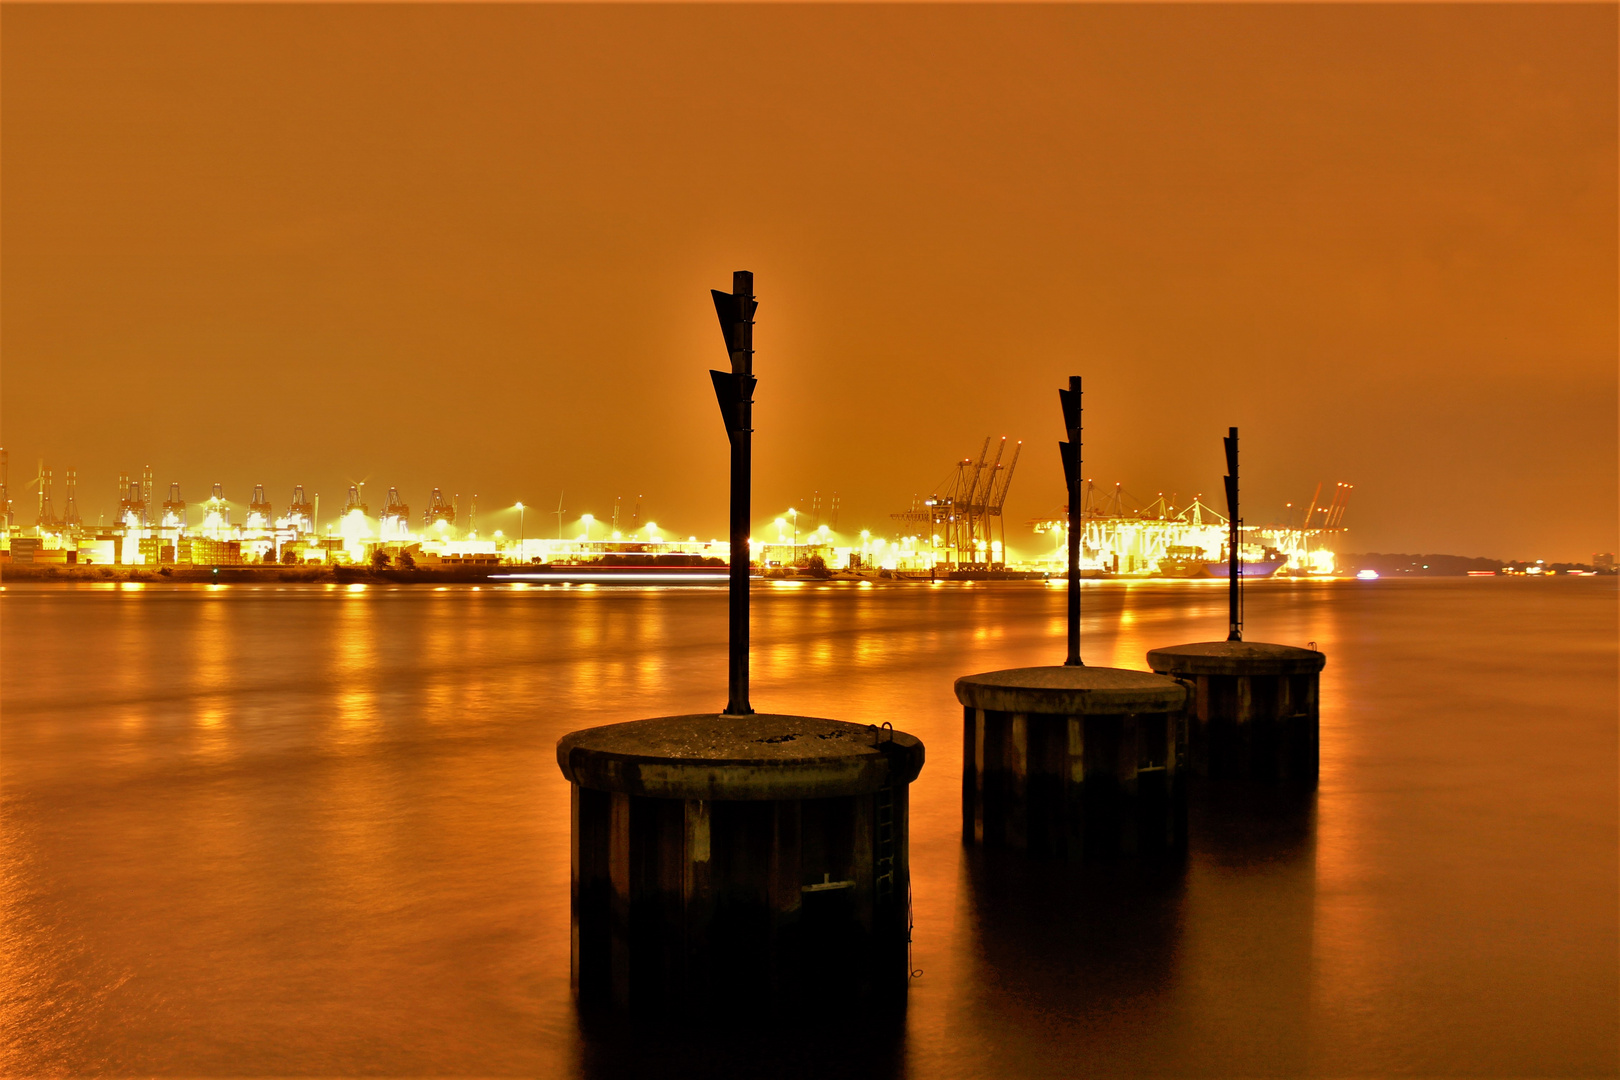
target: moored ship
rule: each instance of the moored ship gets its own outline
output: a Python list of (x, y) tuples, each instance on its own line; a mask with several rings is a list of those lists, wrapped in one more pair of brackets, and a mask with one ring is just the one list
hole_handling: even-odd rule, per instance
[[(1241, 565), (1241, 575), (1246, 578), (1262, 578), (1272, 576), (1286, 564), (1286, 559), (1279, 555), (1272, 555), (1261, 559), (1253, 561), (1244, 560)], [(1208, 577), (1226, 579), (1231, 575), (1230, 561), (1204, 563), (1204, 568)]]

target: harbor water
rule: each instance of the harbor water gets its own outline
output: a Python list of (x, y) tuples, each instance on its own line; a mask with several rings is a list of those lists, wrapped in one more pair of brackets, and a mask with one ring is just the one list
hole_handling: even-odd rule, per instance
[[(581, 727), (657, 715), (718, 711), (725, 700), (726, 594), (711, 588), (325, 586), (7, 585), (0, 602), (0, 1074), (21, 1075), (288, 1076), (574, 1076), (751, 1074), (949, 1077), (1330, 1075), (1613, 1076), (1620, 1053), (1620, 806), (1616, 578), (1259, 582), (1247, 594), (1250, 638), (1322, 649), (1320, 790), (1305, 796), (1199, 793), (1185, 868), (1169, 873), (1065, 865), (961, 846), (961, 674), (1062, 661), (1064, 593), (1041, 583), (756, 586), (753, 706), (762, 710), (895, 723), (927, 744), (928, 761), (912, 792), (913, 977), (905, 1022), (891, 1030), (855, 1014), (831, 1030), (604, 1031), (580, 1023), (569, 991), (569, 787), (555, 764), (556, 739)], [(1086, 582), (1083, 651), (1088, 663), (1143, 669), (1148, 648), (1225, 637), (1226, 594), (1220, 582)]]

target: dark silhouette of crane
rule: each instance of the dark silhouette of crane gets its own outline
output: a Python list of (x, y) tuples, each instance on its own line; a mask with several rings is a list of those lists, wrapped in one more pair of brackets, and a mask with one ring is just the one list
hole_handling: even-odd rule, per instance
[(1021, 449), (1021, 442), (1015, 443), (1012, 459), (1003, 465), (1007, 439), (1003, 437), (992, 459), (990, 453), (993, 437), (986, 437), (979, 457), (958, 460), (948, 484), (942, 484), (933, 494), (905, 511), (890, 516), (901, 525), (922, 528), (921, 539), (934, 545), (942, 560), (959, 569), (1000, 569), (1005, 563), (1004, 506)]

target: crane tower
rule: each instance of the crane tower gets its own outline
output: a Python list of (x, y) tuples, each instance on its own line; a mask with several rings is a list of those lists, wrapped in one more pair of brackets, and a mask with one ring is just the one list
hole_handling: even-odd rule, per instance
[(456, 516), (455, 509), (452, 503), (445, 499), (440, 488), (433, 488), (429, 506), (424, 515), (424, 521), (427, 528), (431, 530), (442, 523), (446, 530), (454, 524)]
[(14, 521), (11, 497), (9, 493), (9, 451), (0, 447), (0, 522), (7, 534), (14, 526)]
[(1004, 506), (1021, 450), (1021, 442), (1015, 443), (1012, 458), (1003, 465), (1007, 439), (1003, 436), (993, 459), (990, 455), (992, 437), (987, 437), (978, 457), (957, 461), (953, 478), (908, 511), (890, 516), (904, 527), (918, 528), (920, 540), (933, 545), (940, 559), (960, 569), (998, 569), (1005, 566)]
[(264, 484), (255, 485), (248, 512), (247, 526), (252, 529), (268, 529), (272, 527), (273, 521), (273, 508), (265, 493)]
[(380, 530), (383, 538), (405, 539), (409, 532), (409, 506), (404, 503), (395, 487), (389, 487), (384, 507), (380, 516)]
[(161, 521), (161, 528), (174, 529), (187, 527), (187, 505), (181, 496), (179, 483), (175, 482), (170, 485), (168, 497), (162, 505), (163, 515)]
[(65, 528), (76, 533), (82, 528), (82, 520), (76, 501), (77, 474), (76, 469), (68, 468), (65, 474), (66, 498), (65, 507), (62, 523)]
[(289, 527), (299, 533), (310, 533), (314, 531), (313, 506), (306, 497), (304, 487), (296, 484), (285, 521)]
[(50, 469), (45, 468), (41, 459), (35, 483), (38, 488), (38, 507), (36, 523), (37, 529), (40, 533), (57, 528), (60, 524), (55, 517), (52, 502), (52, 473)]

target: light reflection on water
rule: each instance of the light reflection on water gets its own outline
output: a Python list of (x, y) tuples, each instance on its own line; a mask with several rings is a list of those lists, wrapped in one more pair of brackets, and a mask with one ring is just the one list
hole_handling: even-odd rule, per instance
[[(1039, 585), (840, 588), (796, 583), (755, 592), (754, 706), (898, 725), (926, 741), (929, 761), (912, 795), (916, 981), (904, 1032), (857, 1042), (801, 1037), (722, 1049), (675, 1040), (582, 1035), (568, 996), (568, 792), (553, 760), (556, 737), (587, 724), (718, 708), (724, 698), (725, 599), (721, 590), (9, 586), (0, 601), (4, 683), (0, 804), (0, 1072), (35, 1073), (596, 1075), (761, 1068), (798, 1075), (1365, 1074), (1507, 1075), (1612, 1072), (1616, 1053), (1616, 603), (1612, 580), (1264, 584), (1250, 590), (1250, 637), (1323, 647), (1323, 784), (1313, 798), (1200, 800), (1186, 871), (1163, 879), (967, 853), (959, 843), (960, 718), (950, 684), (961, 673), (1062, 660), (1064, 592)], [(1225, 590), (1193, 583), (1087, 583), (1083, 652), (1091, 663), (1140, 668), (1149, 647), (1225, 636)]]

